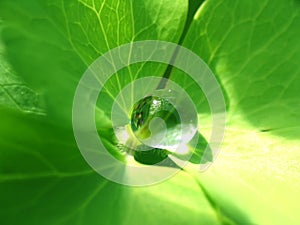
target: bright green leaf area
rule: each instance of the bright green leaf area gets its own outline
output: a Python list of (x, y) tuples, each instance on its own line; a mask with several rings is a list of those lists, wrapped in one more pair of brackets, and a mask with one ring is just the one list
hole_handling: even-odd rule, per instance
[[(300, 80), (300, 2), (296, 0), (260, 1), (256, 0), (228, 1), (207, 0), (199, 8), (187, 32), (182, 44), (198, 54), (210, 67), (219, 81), (226, 97), (228, 111), (226, 134), (220, 153), (208, 170), (199, 174), (197, 165), (190, 165), (187, 169), (190, 173), (183, 171), (165, 182), (148, 187), (138, 188), (127, 187), (110, 182), (98, 175), (86, 164), (77, 147), (72, 131), (71, 116), (73, 96), (79, 80), (86, 69), (96, 58), (111, 49), (125, 43), (141, 40), (162, 40), (178, 43), (183, 32), (188, 10), (188, 2), (180, 0), (113, 1), (71, 0), (0, 0), (0, 17), (3, 21), (1, 26), (0, 67), (0, 220), (1, 225), (44, 225), (153, 224), (289, 224), (299, 224), (298, 202), (300, 198), (300, 102), (299, 98)], [(123, 81), (116, 75), (110, 80), (101, 96), (109, 107), (119, 90), (131, 80), (148, 75), (162, 76), (167, 65), (146, 64), (132, 65), (117, 74), (129, 74)], [(184, 86), (200, 110), (199, 119), (203, 126), (203, 135), (208, 138), (210, 130), (207, 103), (203, 97), (196, 95), (194, 83), (177, 70), (173, 70), (171, 79)], [(101, 108), (101, 117), (96, 119), (102, 130), (109, 126), (107, 106)], [(43, 116), (38, 109), (42, 106), (37, 103), (37, 97), (42, 98)], [(28, 90), (24, 97), (20, 96), (20, 88)], [(111, 136), (107, 132), (106, 141)]]

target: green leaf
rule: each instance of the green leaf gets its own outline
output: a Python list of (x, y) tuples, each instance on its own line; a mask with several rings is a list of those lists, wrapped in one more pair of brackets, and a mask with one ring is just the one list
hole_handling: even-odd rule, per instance
[[(228, 105), (227, 132), (220, 155), (210, 169), (199, 177), (223, 211), (232, 218), (236, 217), (236, 208), (242, 209), (253, 222), (249, 224), (298, 224), (300, 220), (297, 204), (299, 199), (300, 171), (299, 163), (300, 109), (300, 101), (298, 95), (300, 84), (300, 44), (299, 40), (300, 30), (300, 6), (299, 1), (290, 0), (286, 1), (217, 1), (211, 0), (205, 2), (198, 11), (187, 35), (183, 45), (192, 50), (205, 60), (216, 75), (226, 92)], [(235, 208), (228, 207), (228, 202), (234, 202)]]
[[(300, 220), (298, 210), (300, 180), (299, 167), (300, 105), (298, 94), (300, 83), (299, 75), (300, 47), (300, 5), (298, 0), (260, 1), (256, 0), (234, 1), (207, 0), (200, 7), (195, 16), (187, 15), (198, 7), (202, 1), (192, 1), (188, 10), (187, 1), (155, 0), (138, 1), (42, 0), (0, 0), (0, 18), (4, 20), (1, 36), (4, 51), (0, 53), (0, 84), (13, 83), (16, 78), (22, 87), (30, 87), (30, 97), (19, 100), (20, 89), (12, 91), (16, 96), (14, 101), (1, 97), (0, 156), (0, 212), (1, 224), (55, 225), (60, 224), (265, 224), (298, 224)], [(75, 141), (71, 127), (71, 112), (74, 92), (80, 78), (88, 66), (98, 57), (112, 48), (128, 42), (148, 39), (169, 41), (182, 44), (195, 52), (207, 62), (222, 86), (228, 107), (227, 133), (222, 150), (214, 164), (204, 173), (198, 175), (199, 166), (190, 164), (188, 169), (193, 176), (183, 171), (167, 181), (150, 187), (137, 188), (125, 187), (106, 180), (93, 171), (82, 158)], [(166, 65), (148, 63), (133, 65), (121, 71), (109, 80), (99, 98), (103, 99), (96, 110), (97, 127), (113, 154), (122, 161), (123, 155), (117, 153), (109, 119), (109, 109), (117, 93), (132, 80), (149, 75), (162, 76), (167, 69)], [(204, 146), (210, 132), (209, 122), (210, 116), (209, 105), (203, 93), (196, 92), (195, 83), (181, 72), (172, 68), (169, 73), (171, 79), (182, 85), (196, 103), (199, 114), (202, 136), (199, 145)], [(44, 115), (23, 113), (41, 107), (35, 105), (35, 95), (42, 98)], [(3, 68), (11, 68), (9, 73), (3, 72)], [(12, 110), (19, 104), (21, 111)], [(131, 76), (119, 76), (127, 73)]]
[(299, 100), (297, 94), (300, 83), (299, 71), (300, 45), (298, 40), (300, 15), (299, 2), (294, 0), (284, 1), (278, 0), (274, 2), (266, 1), (254, 3), (253, 1), (236, 2), (233, 4), (208, 1), (200, 8), (185, 40), (184, 45), (194, 51), (205, 60), (216, 75), (229, 97), (228, 101), (230, 116), (234, 115), (233, 121), (248, 121), (259, 130), (269, 130), (276, 134), (291, 138), (298, 138), (300, 121)]

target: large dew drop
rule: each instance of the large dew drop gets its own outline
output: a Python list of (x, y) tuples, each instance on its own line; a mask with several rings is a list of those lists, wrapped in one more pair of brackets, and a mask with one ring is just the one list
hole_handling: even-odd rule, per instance
[[(166, 149), (170, 151), (177, 151), (180, 146), (189, 142), (191, 138), (194, 134), (195, 129), (195, 125), (193, 123), (195, 119), (187, 120), (179, 114), (177, 105), (173, 102), (171, 103), (168, 98), (164, 98), (156, 96), (151, 95), (144, 98), (138, 101), (133, 107), (131, 115), (131, 128), (136, 138), (142, 143), (147, 146), (154, 148), (162, 149)], [(189, 123), (183, 123), (185, 119)]]

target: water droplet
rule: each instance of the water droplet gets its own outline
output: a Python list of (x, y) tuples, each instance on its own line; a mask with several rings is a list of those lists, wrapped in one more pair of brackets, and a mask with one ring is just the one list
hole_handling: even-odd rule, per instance
[(167, 98), (163, 98), (156, 96), (151, 95), (144, 98), (137, 102), (133, 107), (131, 115), (131, 127), (134, 134), (139, 141), (145, 145), (152, 147), (152, 148), (167, 149), (171, 151), (176, 151), (178, 147), (182, 145), (185, 141), (188, 142), (194, 134), (193, 124), (194, 120), (187, 120), (192, 123), (186, 124), (182, 124), (181, 118), (176, 108)]

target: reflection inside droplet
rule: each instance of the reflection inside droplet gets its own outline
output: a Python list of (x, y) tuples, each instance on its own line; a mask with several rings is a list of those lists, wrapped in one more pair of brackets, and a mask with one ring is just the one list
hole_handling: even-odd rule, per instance
[(155, 96), (147, 96), (136, 103), (133, 107), (131, 115), (131, 125), (132, 131), (137, 139), (143, 144), (153, 148), (167, 149), (174, 152), (184, 143), (188, 143), (193, 135), (194, 135), (195, 125), (193, 124), (194, 120), (187, 120), (192, 123), (184, 124), (182, 123), (181, 118), (177, 110), (173, 104), (167, 98), (163, 98)]

